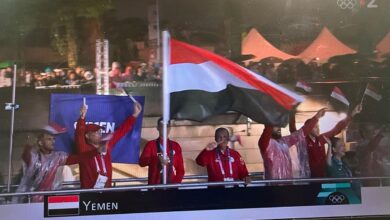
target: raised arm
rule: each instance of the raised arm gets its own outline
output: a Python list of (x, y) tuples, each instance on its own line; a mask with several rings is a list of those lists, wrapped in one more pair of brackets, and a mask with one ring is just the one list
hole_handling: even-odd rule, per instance
[(133, 114), (126, 119), (117, 130), (115, 130), (107, 145), (108, 149), (107, 150), (111, 151), (117, 142), (124, 136), (132, 129), (136, 119), (139, 115), (141, 113), (142, 109), (141, 105), (137, 102), (135, 102), (134, 105), (134, 109)]
[(206, 156), (208, 151), (205, 149), (203, 149), (197, 157), (196, 159), (196, 163), (201, 166), (204, 167), (202, 166), (207, 166), (208, 164), (207, 160), (207, 156)]
[(87, 111), (87, 107), (83, 105), (80, 110), (80, 117), (77, 122), (76, 126), (75, 135), (75, 139), (77, 151), (78, 153), (85, 152), (89, 151), (90, 149), (87, 144), (85, 139), (86, 129), (85, 119)]
[(328, 137), (329, 138), (335, 136), (341, 132), (342, 130), (346, 128), (351, 121), (354, 116), (362, 111), (362, 106), (363, 105), (359, 104), (354, 109), (346, 118), (338, 122), (335, 127), (334, 127), (329, 131), (322, 134), (322, 136)]
[(267, 149), (268, 148), (271, 137), (272, 136), (273, 126), (269, 125), (265, 125), (265, 127), (261, 136), (258, 142), (258, 145), (261, 151), (261, 152), (265, 152)]
[(316, 125), (318, 123), (319, 119), (325, 115), (327, 108), (323, 108), (319, 110), (312, 118), (307, 120), (302, 128), (303, 130), (304, 136), (306, 136), (310, 134), (310, 133)]
[(331, 130), (326, 132), (321, 135), (329, 138), (335, 136), (340, 133), (343, 129), (345, 129), (350, 122), (351, 122), (352, 118), (349, 114), (346, 118), (338, 122)]

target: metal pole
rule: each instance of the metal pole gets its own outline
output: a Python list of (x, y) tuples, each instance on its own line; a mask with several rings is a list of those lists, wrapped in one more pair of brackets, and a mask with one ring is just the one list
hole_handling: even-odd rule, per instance
[[(169, 35), (168, 31), (164, 31), (163, 34), (163, 156), (165, 160), (167, 157), (167, 152), (166, 148), (167, 144), (167, 124), (170, 118), (170, 97), (168, 85), (169, 85), (168, 80), (169, 80), (168, 75), (168, 66), (170, 62), (170, 55), (169, 57), (170, 52)], [(166, 165), (164, 165), (163, 168), (163, 184), (167, 184), (167, 172)]]
[(102, 94), (102, 75), (101, 77), (102, 69), (102, 43), (100, 39), (97, 39), (96, 42), (96, 94)]
[(102, 45), (103, 43), (103, 67), (104, 71), (103, 80), (103, 88), (104, 86), (103, 93), (105, 95), (109, 95), (109, 58), (109, 43), (107, 39), (104, 39)]
[(12, 98), (12, 103), (11, 118), (10, 137), (9, 152), (8, 171), (8, 177), (7, 188), (7, 192), (10, 192), (11, 181), (12, 163), (13, 140), (14, 126), (15, 105), (15, 101), (16, 85), (16, 79), (17, 75), (16, 71), (17, 67), (16, 64), (14, 64), (13, 69), (13, 79)]
[(157, 39), (157, 46), (156, 53), (157, 63), (159, 64), (161, 63), (160, 50), (160, 27), (159, 10), (159, 0), (156, 0), (156, 24), (157, 22), (156, 26), (157, 36), (156, 35)]

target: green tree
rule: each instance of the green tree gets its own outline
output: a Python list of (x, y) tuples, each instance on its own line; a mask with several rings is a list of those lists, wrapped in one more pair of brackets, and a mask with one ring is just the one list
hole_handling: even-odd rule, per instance
[[(93, 53), (92, 49), (97, 38), (101, 37), (104, 33), (101, 29), (102, 25), (102, 15), (114, 8), (115, 0), (22, 0), (3, 0), (2, 5), (0, 8), (0, 28), (2, 32), (0, 36), (0, 42), (9, 45), (15, 45), (15, 48), (20, 49), (20, 45), (27, 40), (26, 35), (30, 32), (35, 29), (44, 27), (50, 30), (52, 44), (59, 53), (66, 56), (70, 67), (78, 66), (81, 45), (88, 45), (87, 50)], [(85, 30), (88, 30), (90, 34), (88, 38), (89, 43), (85, 43), (80, 37)], [(88, 28), (81, 24), (86, 23)]]
[[(114, 7), (115, 0), (57, 0), (55, 6), (51, 11), (52, 11), (54, 15), (52, 21), (52, 33), (53, 44), (57, 50), (59, 52), (67, 56), (69, 67), (76, 67), (79, 63), (79, 57), (80, 51), (88, 51), (86, 56), (93, 57), (94, 51), (94, 46), (97, 39), (103, 37), (102, 24), (102, 16)], [(84, 31), (88, 31), (88, 32), (85, 42), (80, 37)], [(81, 45), (84, 48), (81, 50)], [(91, 60), (86, 61), (91, 63)]]

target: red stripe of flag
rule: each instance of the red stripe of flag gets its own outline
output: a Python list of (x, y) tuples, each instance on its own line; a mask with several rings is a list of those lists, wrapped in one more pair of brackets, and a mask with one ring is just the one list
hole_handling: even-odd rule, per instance
[(241, 80), (245, 82), (264, 93), (268, 94), (278, 103), (286, 109), (289, 110), (298, 102), (294, 98), (271, 86), (259, 80), (254, 76), (248, 73), (244, 68), (233, 62), (210, 52), (194, 46), (172, 39), (171, 40), (171, 49), (175, 49), (175, 53), (171, 53), (171, 64), (186, 63), (192, 63), (197, 64), (209, 61), (213, 62), (220, 66)]
[(66, 131), (67, 130), (66, 127), (63, 127), (53, 122), (50, 122), (49, 125), (58, 132), (61, 133)]
[(54, 203), (71, 202), (79, 202), (79, 196), (77, 195), (72, 195), (70, 196), (52, 196), (48, 197), (48, 203)]

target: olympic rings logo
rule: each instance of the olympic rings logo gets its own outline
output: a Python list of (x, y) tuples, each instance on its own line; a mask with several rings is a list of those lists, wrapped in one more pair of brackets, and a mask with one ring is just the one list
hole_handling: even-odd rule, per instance
[(343, 195), (330, 195), (329, 198), (330, 201), (335, 204), (340, 204), (345, 200), (345, 196)]
[(355, 7), (357, 3), (357, 1), (355, 0), (337, 0), (337, 4), (340, 8), (344, 10), (347, 9), (351, 9), (355, 8)]
[(333, 203), (333, 205), (342, 204), (349, 204), (349, 199), (348, 201), (347, 195), (346, 197), (343, 193), (337, 192), (333, 192), (335, 193), (332, 193), (328, 196), (326, 200), (326, 204), (332, 205)]

